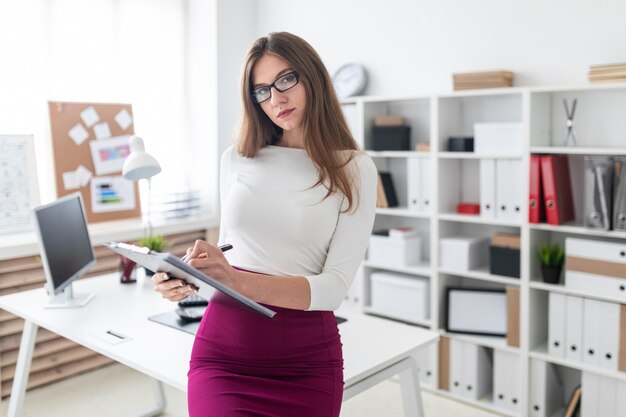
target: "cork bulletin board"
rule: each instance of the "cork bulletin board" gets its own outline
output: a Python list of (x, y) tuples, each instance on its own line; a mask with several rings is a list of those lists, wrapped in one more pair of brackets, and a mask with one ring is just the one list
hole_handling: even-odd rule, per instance
[(55, 179), (58, 197), (79, 191), (82, 195), (88, 222), (92, 223), (141, 217), (141, 210), (139, 200), (138, 186), (136, 182), (125, 180), (121, 175), (123, 162), (129, 153), (128, 139), (134, 132), (132, 109), (131, 104), (110, 104), (63, 102), (48, 102), (55, 170)]

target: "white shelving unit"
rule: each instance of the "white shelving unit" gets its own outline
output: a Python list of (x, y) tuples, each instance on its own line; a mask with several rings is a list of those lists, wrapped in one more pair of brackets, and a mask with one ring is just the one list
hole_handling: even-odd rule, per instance
[[(415, 266), (387, 266), (364, 261), (350, 296), (354, 306), (370, 313), (397, 320), (371, 308), (371, 284), (369, 276), (373, 271), (384, 270), (428, 278), (430, 282), (430, 318), (412, 323), (433, 329), (450, 338), (518, 355), (521, 369), (519, 412), (501, 409), (488, 399), (474, 401), (437, 388), (439, 382), (427, 389), (481, 408), (509, 416), (530, 416), (532, 411), (529, 385), (531, 380), (530, 360), (539, 360), (556, 367), (568, 390), (581, 383), (581, 372), (590, 372), (626, 381), (626, 373), (608, 370), (551, 356), (547, 352), (548, 295), (552, 292), (589, 297), (582, 292), (570, 289), (561, 284), (546, 284), (541, 281), (538, 261), (535, 255), (538, 245), (545, 242), (562, 242), (569, 236), (617, 242), (626, 242), (626, 232), (585, 229), (582, 225), (582, 159), (584, 155), (626, 155), (626, 83), (569, 87), (512, 88), (466, 91), (427, 96), (407, 97), (355, 97), (343, 103), (354, 136), (373, 159), (379, 170), (391, 172), (400, 207), (376, 210), (375, 230), (408, 225), (418, 229), (422, 237), (422, 263)], [(448, 286), (502, 288), (511, 287), (520, 289), (520, 347), (509, 347), (504, 338), (445, 333), (445, 294)], [(562, 154), (569, 155), (577, 220), (565, 225), (528, 224), (528, 179), (531, 154)], [(515, 233), (521, 236), (521, 275), (519, 279), (493, 275), (485, 268), (468, 271), (459, 271), (438, 267), (440, 238), (455, 236), (489, 237), (495, 232)], [(455, 213), (456, 204), (463, 202), (479, 202), (479, 160), (486, 159), (519, 161), (521, 168), (521, 213), (518, 220), (490, 218)], [(473, 124), (481, 122), (522, 122), (524, 135), (523, 152), (519, 154), (505, 152), (490, 156), (447, 151), (447, 139), (453, 136), (473, 136)], [(371, 151), (373, 118), (379, 115), (403, 116), (411, 128), (411, 150), (419, 143), (430, 143), (430, 152), (396, 151)], [(424, 158), (430, 161), (431, 210), (426, 212), (413, 211), (407, 204), (407, 158)], [(577, 147), (564, 147), (566, 117), (562, 100), (579, 99), (574, 123), (577, 135)], [(590, 297), (605, 301), (620, 302), (609, 297)]]

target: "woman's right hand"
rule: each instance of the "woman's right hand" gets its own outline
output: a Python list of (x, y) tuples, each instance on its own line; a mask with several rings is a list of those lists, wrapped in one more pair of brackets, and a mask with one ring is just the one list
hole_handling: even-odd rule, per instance
[(162, 272), (153, 274), (152, 281), (155, 286), (155, 291), (159, 293), (162, 297), (175, 302), (182, 300), (192, 294), (197, 292), (195, 287), (186, 283), (185, 281), (177, 278), (168, 278), (167, 274)]

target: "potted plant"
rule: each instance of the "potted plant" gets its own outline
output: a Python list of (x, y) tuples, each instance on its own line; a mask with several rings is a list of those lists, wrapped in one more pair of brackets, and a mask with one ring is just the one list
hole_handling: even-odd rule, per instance
[[(148, 247), (151, 250), (158, 252), (162, 252), (166, 249), (168, 245), (165, 241), (164, 236), (160, 235), (149, 235), (143, 237), (137, 242), (138, 246)], [(144, 268), (145, 270), (146, 276), (151, 277), (156, 272)]]
[(546, 243), (540, 245), (538, 249), (538, 254), (541, 264), (542, 275), (544, 282), (558, 285), (565, 257), (564, 247), (557, 243)]

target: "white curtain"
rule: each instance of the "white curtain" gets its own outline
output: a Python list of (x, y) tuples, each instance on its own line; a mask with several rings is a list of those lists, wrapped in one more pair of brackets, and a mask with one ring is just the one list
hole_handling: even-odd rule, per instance
[[(207, 144), (212, 136), (206, 123), (194, 122), (194, 115), (209, 117), (211, 91), (196, 92), (192, 81), (199, 70), (211, 71), (209, 48), (191, 50), (190, 45), (205, 45), (195, 37), (191, 42), (189, 20), (195, 25), (211, 25), (210, 15), (204, 21), (196, 16), (189, 18), (190, 8), (202, 0), (0, 0), (0, 134), (23, 133), (35, 135), (42, 202), (51, 201), (55, 196), (46, 102), (50, 100), (123, 103), (132, 103), (136, 134), (143, 137), (147, 148), (161, 163), (163, 172), (152, 180), (153, 199), (174, 192), (182, 192), (194, 189), (201, 191), (205, 209), (215, 194), (215, 187), (202, 185), (216, 182), (216, 172), (211, 171), (201, 181), (195, 180), (203, 168), (198, 153), (207, 154), (214, 148)], [(191, 54), (195, 68), (189, 69)], [(210, 30), (205, 30), (201, 35), (210, 36)], [(201, 87), (206, 89), (207, 83), (203, 79)]]

